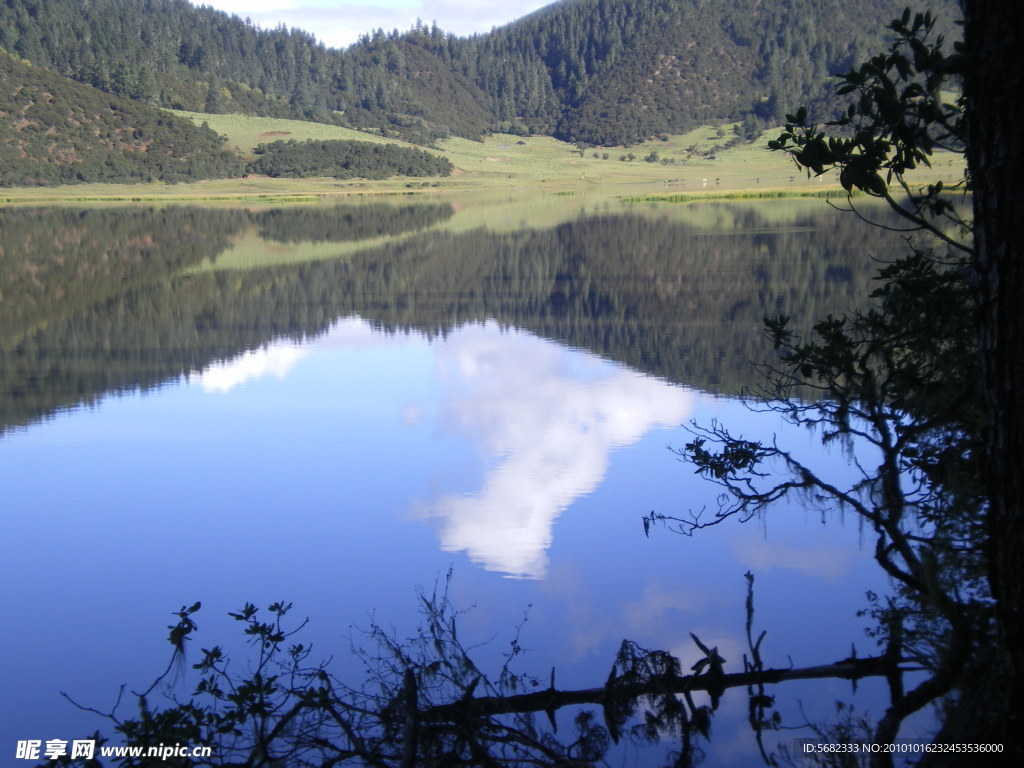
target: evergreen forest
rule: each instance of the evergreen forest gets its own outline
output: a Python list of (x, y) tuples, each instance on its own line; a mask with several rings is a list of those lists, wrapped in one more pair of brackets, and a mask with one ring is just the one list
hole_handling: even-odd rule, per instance
[(0, 186), (19, 186), (118, 181), (123, 182), (180, 181), (241, 175), (244, 165), (239, 155), (225, 151), (221, 137), (207, 128), (199, 127), (187, 120), (73, 81), (0, 52)]
[[(340, 125), (426, 145), (449, 135), (476, 138), (493, 131), (546, 135), (590, 145), (624, 145), (718, 121), (742, 122), (748, 136), (779, 123), (794, 103), (829, 109), (828, 75), (846, 70), (883, 43), (884, 22), (902, 9), (902, 0), (741, 0), (731, 3), (706, 3), (695, 0), (563, 0), (490, 33), (461, 38), (420, 22), (407, 31), (371, 31), (346, 50), (328, 49), (305, 31), (283, 28), (263, 30), (240, 18), (178, 0), (9, 0), (0, 4), (0, 48), (5, 50), (0, 116), (3, 121), (4, 184), (195, 178), (238, 175), (240, 161), (219, 151), (214, 138), (166, 117), (158, 108), (295, 118)], [(927, 0), (940, 19), (956, 18), (954, 0)]]
[(339, 178), (383, 179), (393, 175), (414, 176), (448, 176), (452, 170), (452, 164), (446, 158), (434, 156), (422, 151), (393, 144), (382, 144), (354, 141), (312, 141), (300, 142), (280, 140), (258, 146), (254, 153), (259, 156), (248, 166), (252, 171), (270, 176), (304, 177), (333, 176)]

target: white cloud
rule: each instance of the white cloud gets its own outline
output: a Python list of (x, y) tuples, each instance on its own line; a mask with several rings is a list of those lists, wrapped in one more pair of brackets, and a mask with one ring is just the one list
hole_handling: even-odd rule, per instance
[(393, 29), (408, 30), (418, 18), (428, 25), (435, 21), (442, 30), (462, 36), (488, 31), (493, 27), (509, 23), (550, 3), (544, 0), (512, 0), (502, 3), (487, 3), (476, 0), (382, 0), (376, 3), (347, 0), (191, 0), (196, 5), (205, 5), (246, 18), (265, 28), (274, 28), (280, 24), (308, 31), (329, 46), (343, 47), (354, 43), (359, 35), (381, 28), (388, 32)]
[(213, 363), (196, 376), (204, 391), (211, 392), (225, 393), (250, 380), (270, 376), (283, 379), (295, 365), (307, 352), (292, 344), (279, 344), (244, 353), (240, 356), (228, 361)]
[(445, 495), (428, 505), (424, 513), (441, 521), (439, 536), (443, 550), (464, 552), (487, 569), (522, 578), (541, 578), (545, 574), (555, 519), (573, 502), (594, 490), (603, 480), (612, 450), (635, 443), (653, 428), (678, 426), (692, 411), (692, 396), (688, 391), (613, 365), (585, 353), (569, 351), (554, 344), (522, 334), (496, 335), (492, 329), (462, 329), (437, 353), (449, 394), (438, 415), (446, 430), (471, 438), (486, 463), (482, 487), (477, 493)]

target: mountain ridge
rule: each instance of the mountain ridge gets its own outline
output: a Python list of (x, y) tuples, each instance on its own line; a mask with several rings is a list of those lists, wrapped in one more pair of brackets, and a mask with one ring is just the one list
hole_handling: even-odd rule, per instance
[[(369, 33), (344, 51), (326, 48), (307, 32), (282, 27), (265, 31), (235, 16), (178, 0), (9, 0), (0, 4), (0, 49), (54, 73), (146, 107), (297, 118), (349, 127), (427, 145), (450, 134), (474, 139), (492, 131), (545, 135), (589, 145), (620, 146), (714, 122), (742, 122), (750, 138), (803, 103), (824, 119), (831, 116), (830, 77), (885, 46), (885, 24), (902, 10), (904, 0), (737, 0), (729, 5), (701, 0), (561, 0), (491, 32), (460, 38), (419, 22), (407, 32)], [(951, 30), (956, 0), (923, 0), (920, 7), (934, 11)]]

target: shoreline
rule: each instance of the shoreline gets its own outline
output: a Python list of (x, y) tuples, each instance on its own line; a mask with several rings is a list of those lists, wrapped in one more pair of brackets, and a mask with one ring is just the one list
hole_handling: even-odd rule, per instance
[[(553, 180), (540, 183), (518, 183), (501, 186), (490, 184), (452, 184), (411, 181), (406, 179), (340, 183), (335, 178), (319, 177), (303, 179), (261, 179), (254, 185), (247, 179), (221, 179), (179, 184), (101, 184), (0, 188), (0, 206), (48, 205), (169, 204), (190, 204), (213, 205), (223, 204), (292, 205), (315, 204), (327, 201), (378, 198), (432, 198), (486, 193), (493, 194), (504, 192), (515, 196), (532, 192), (555, 196), (596, 193), (630, 203), (679, 203), (704, 201), (844, 197), (846, 193), (839, 184), (816, 184), (813, 188), (755, 187), (735, 187), (692, 190), (666, 191), (664, 181), (601, 184), (597, 182), (579, 184), (579, 180)], [(295, 190), (298, 181), (305, 191)]]

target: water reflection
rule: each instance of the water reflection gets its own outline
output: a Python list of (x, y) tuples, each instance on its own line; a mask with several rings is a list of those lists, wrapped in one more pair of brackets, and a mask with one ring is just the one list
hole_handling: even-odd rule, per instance
[[(728, 224), (723, 230), (681, 216), (617, 213), (559, 223), (550, 229), (497, 233), (482, 227), (445, 229), (453, 211), (399, 212), (394, 226), (353, 217), (343, 228), (324, 217), (196, 210), (0, 211), (0, 478), (7, 520), (0, 551), (9, 617), (0, 655), (21, 661), (3, 671), (4, 690), (16, 691), (22, 706), (4, 726), (4, 739), (75, 738), (98, 725), (57, 698), (59, 689), (104, 708), (122, 680), (140, 684), (164, 664), (167, 611), (200, 598), (210, 612), (200, 622), (218, 643), (224, 613), (247, 601), (292, 600), (323, 629), (313, 638), (330, 652), (345, 653), (345, 627), (376, 611), (385, 622), (411, 622), (412, 590), (455, 564), (459, 604), (480, 606), (464, 623), (484, 640), (509, 627), (531, 603), (531, 669), (557, 668), (565, 686), (600, 684), (623, 636), (693, 659), (686, 632), (695, 631), (735, 662), (743, 616), (741, 574), (749, 567), (768, 573), (762, 591), (774, 650), (812, 661), (847, 651), (861, 624), (852, 614), (864, 589), (878, 582), (868, 556), (857, 551), (857, 533), (785, 513), (771, 544), (724, 529), (692, 541), (642, 538), (640, 514), (713, 504), (713, 490), (682, 471), (665, 448), (671, 427), (691, 416), (740, 424), (753, 417), (727, 396), (752, 383), (749, 361), (763, 358), (759, 320), (784, 308), (810, 318), (841, 307), (871, 283), (862, 251), (883, 248), (860, 229), (847, 241), (844, 220), (802, 214), (777, 228), (762, 210), (722, 208)], [(267, 249), (248, 270), (217, 263), (233, 242), (255, 230), (290, 248), (288, 263), (272, 263)], [(725, 737), (720, 755), (738, 754), (741, 766), (753, 751)], [(743, 727), (742, 707), (728, 703), (736, 722), (715, 724), (721, 734)], [(319, 250), (300, 253), (309, 226)], [(343, 240), (356, 229), (374, 241)]]
[(577, 499), (593, 491), (604, 478), (612, 451), (633, 444), (652, 429), (676, 426), (688, 417), (693, 406), (689, 392), (585, 354), (566, 355), (560, 347), (520, 333), (496, 335), (493, 327), (461, 329), (440, 349), (437, 360), (446, 391), (439, 415), (443, 428), (471, 440), (486, 470), (478, 492), (445, 495), (425, 505), (423, 514), (440, 519), (440, 543), (446, 551), (464, 551), (485, 568), (518, 577), (544, 578), (555, 519)]
[[(856, 228), (856, 220), (825, 211), (798, 214), (777, 227), (760, 209), (711, 206), (706, 219), (614, 213), (564, 223), (550, 229), (499, 233), (484, 229), (445, 230), (453, 206), (373, 206), (359, 208), (268, 212), (189, 209), (110, 211), (0, 210), (0, 430), (30, 423), (64, 408), (94, 402), (110, 393), (152, 388), (218, 361), (254, 351), (285, 336), (297, 340), (321, 334), (338, 318), (356, 314), (382, 329), (443, 334), (464, 323), (492, 319), (623, 363), (637, 370), (696, 388), (733, 395), (752, 382), (750, 362), (770, 355), (761, 338), (761, 317), (786, 312), (797, 330), (823, 314), (848, 306), (869, 290), (874, 265), (863, 254), (886, 249), (885, 232)], [(252, 259), (232, 255), (228, 270), (218, 259), (243, 232), (247, 241), (261, 231), (273, 246)], [(260, 268), (239, 269), (244, 261)]]
[[(479, 488), (443, 494), (411, 505), (415, 517), (436, 521), (440, 548), (450, 552), (466, 552), (474, 563), (512, 577), (544, 579), (556, 519), (577, 500), (593, 491), (603, 481), (613, 451), (634, 444), (654, 429), (674, 428), (691, 416), (693, 395), (683, 388), (652, 378), (584, 352), (573, 352), (528, 334), (503, 331), (491, 322), (454, 329), (442, 343), (429, 346), (436, 386), (429, 388), (436, 400), (413, 399), (402, 406), (402, 425), (449, 436), (467, 444), (479, 467)], [(186, 377), (205, 392), (223, 394), (261, 378), (285, 379), (300, 361), (323, 350), (386, 344), (365, 320), (350, 318), (338, 322), (310, 344), (278, 343), (209, 366)]]
[(195, 377), (205, 391), (226, 393), (247, 381), (267, 376), (273, 376), (279, 379), (285, 378), (289, 372), (306, 353), (298, 345), (289, 344), (285, 345), (274, 345), (247, 352), (233, 360), (214, 362)]

